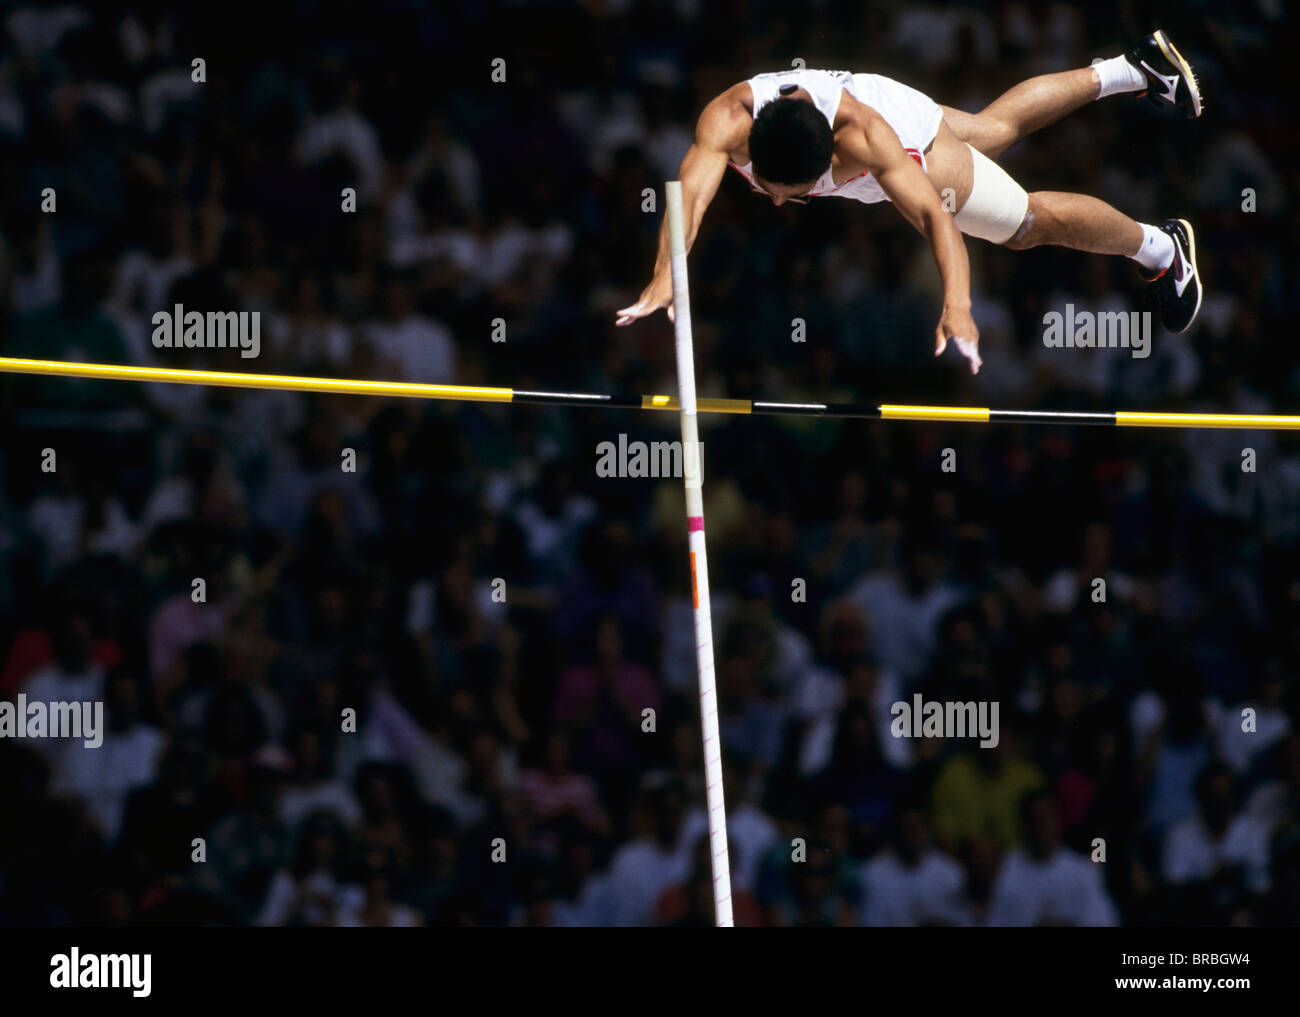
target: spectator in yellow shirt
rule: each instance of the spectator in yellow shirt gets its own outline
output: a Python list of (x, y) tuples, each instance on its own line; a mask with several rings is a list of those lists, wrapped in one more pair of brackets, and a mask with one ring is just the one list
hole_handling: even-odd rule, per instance
[(990, 748), (975, 747), (948, 760), (939, 770), (932, 793), (931, 806), (932, 822), (936, 837), (946, 850), (955, 851), (963, 848), (976, 836), (991, 836), (1003, 850), (1014, 845), (1021, 839), (1020, 805), (1025, 795), (1046, 785), (1044, 775), (1038, 767), (1021, 756), (1015, 738), (1003, 722), (998, 745)]

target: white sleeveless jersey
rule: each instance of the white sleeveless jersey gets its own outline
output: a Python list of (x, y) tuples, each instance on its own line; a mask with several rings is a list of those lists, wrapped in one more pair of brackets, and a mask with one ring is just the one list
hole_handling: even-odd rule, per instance
[[(923, 93), (889, 78), (874, 74), (806, 69), (761, 74), (749, 79), (756, 116), (764, 105), (779, 97), (779, 87), (790, 84), (798, 85), (809, 93), (814, 104), (832, 127), (844, 89), (862, 103), (875, 109), (896, 132), (904, 149), (925, 169), (925, 152), (936, 136), (942, 117), (942, 108)], [(828, 168), (808, 196), (836, 196), (872, 203), (890, 200), (871, 174), (865, 172), (838, 185), (832, 180), (832, 169)], [(752, 162), (741, 165), (729, 163), (753, 184)]]

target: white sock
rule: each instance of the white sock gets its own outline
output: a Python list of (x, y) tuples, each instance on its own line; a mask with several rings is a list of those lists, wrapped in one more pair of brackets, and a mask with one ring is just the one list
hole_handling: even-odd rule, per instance
[(1094, 63), (1093, 68), (1097, 75), (1100, 83), (1099, 99), (1115, 94), (1140, 91), (1147, 87), (1147, 81), (1142, 72), (1121, 55)]
[(1161, 229), (1144, 223), (1139, 223), (1143, 233), (1143, 240), (1137, 252), (1129, 256), (1145, 269), (1152, 272), (1162, 270), (1172, 263), (1175, 251), (1173, 239)]

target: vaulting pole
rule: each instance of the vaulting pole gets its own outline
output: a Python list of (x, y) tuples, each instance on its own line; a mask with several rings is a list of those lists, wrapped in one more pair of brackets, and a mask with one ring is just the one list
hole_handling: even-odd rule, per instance
[(712, 864), (716, 927), (733, 927), (730, 871), (718, 715), (702, 490), (702, 448), (699, 439), (681, 182), (672, 180), (665, 185), (670, 244), (677, 373), (682, 440), (682, 454), (694, 616), (706, 786), (706, 802)]

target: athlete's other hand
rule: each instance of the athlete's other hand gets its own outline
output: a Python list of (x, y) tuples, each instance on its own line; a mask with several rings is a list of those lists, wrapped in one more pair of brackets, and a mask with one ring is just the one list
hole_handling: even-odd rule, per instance
[(979, 331), (968, 309), (954, 308), (945, 306), (941, 320), (936, 330), (936, 342), (935, 355), (939, 356), (944, 352), (950, 339), (955, 343), (960, 353), (970, 361), (972, 375), (978, 373), (982, 363), (978, 349)]
[(672, 305), (672, 294), (671, 275), (665, 274), (656, 276), (642, 293), (637, 303), (617, 311), (616, 325), (624, 326), (638, 319), (652, 314), (660, 308), (667, 307), (669, 320), (675, 321), (674, 311)]

